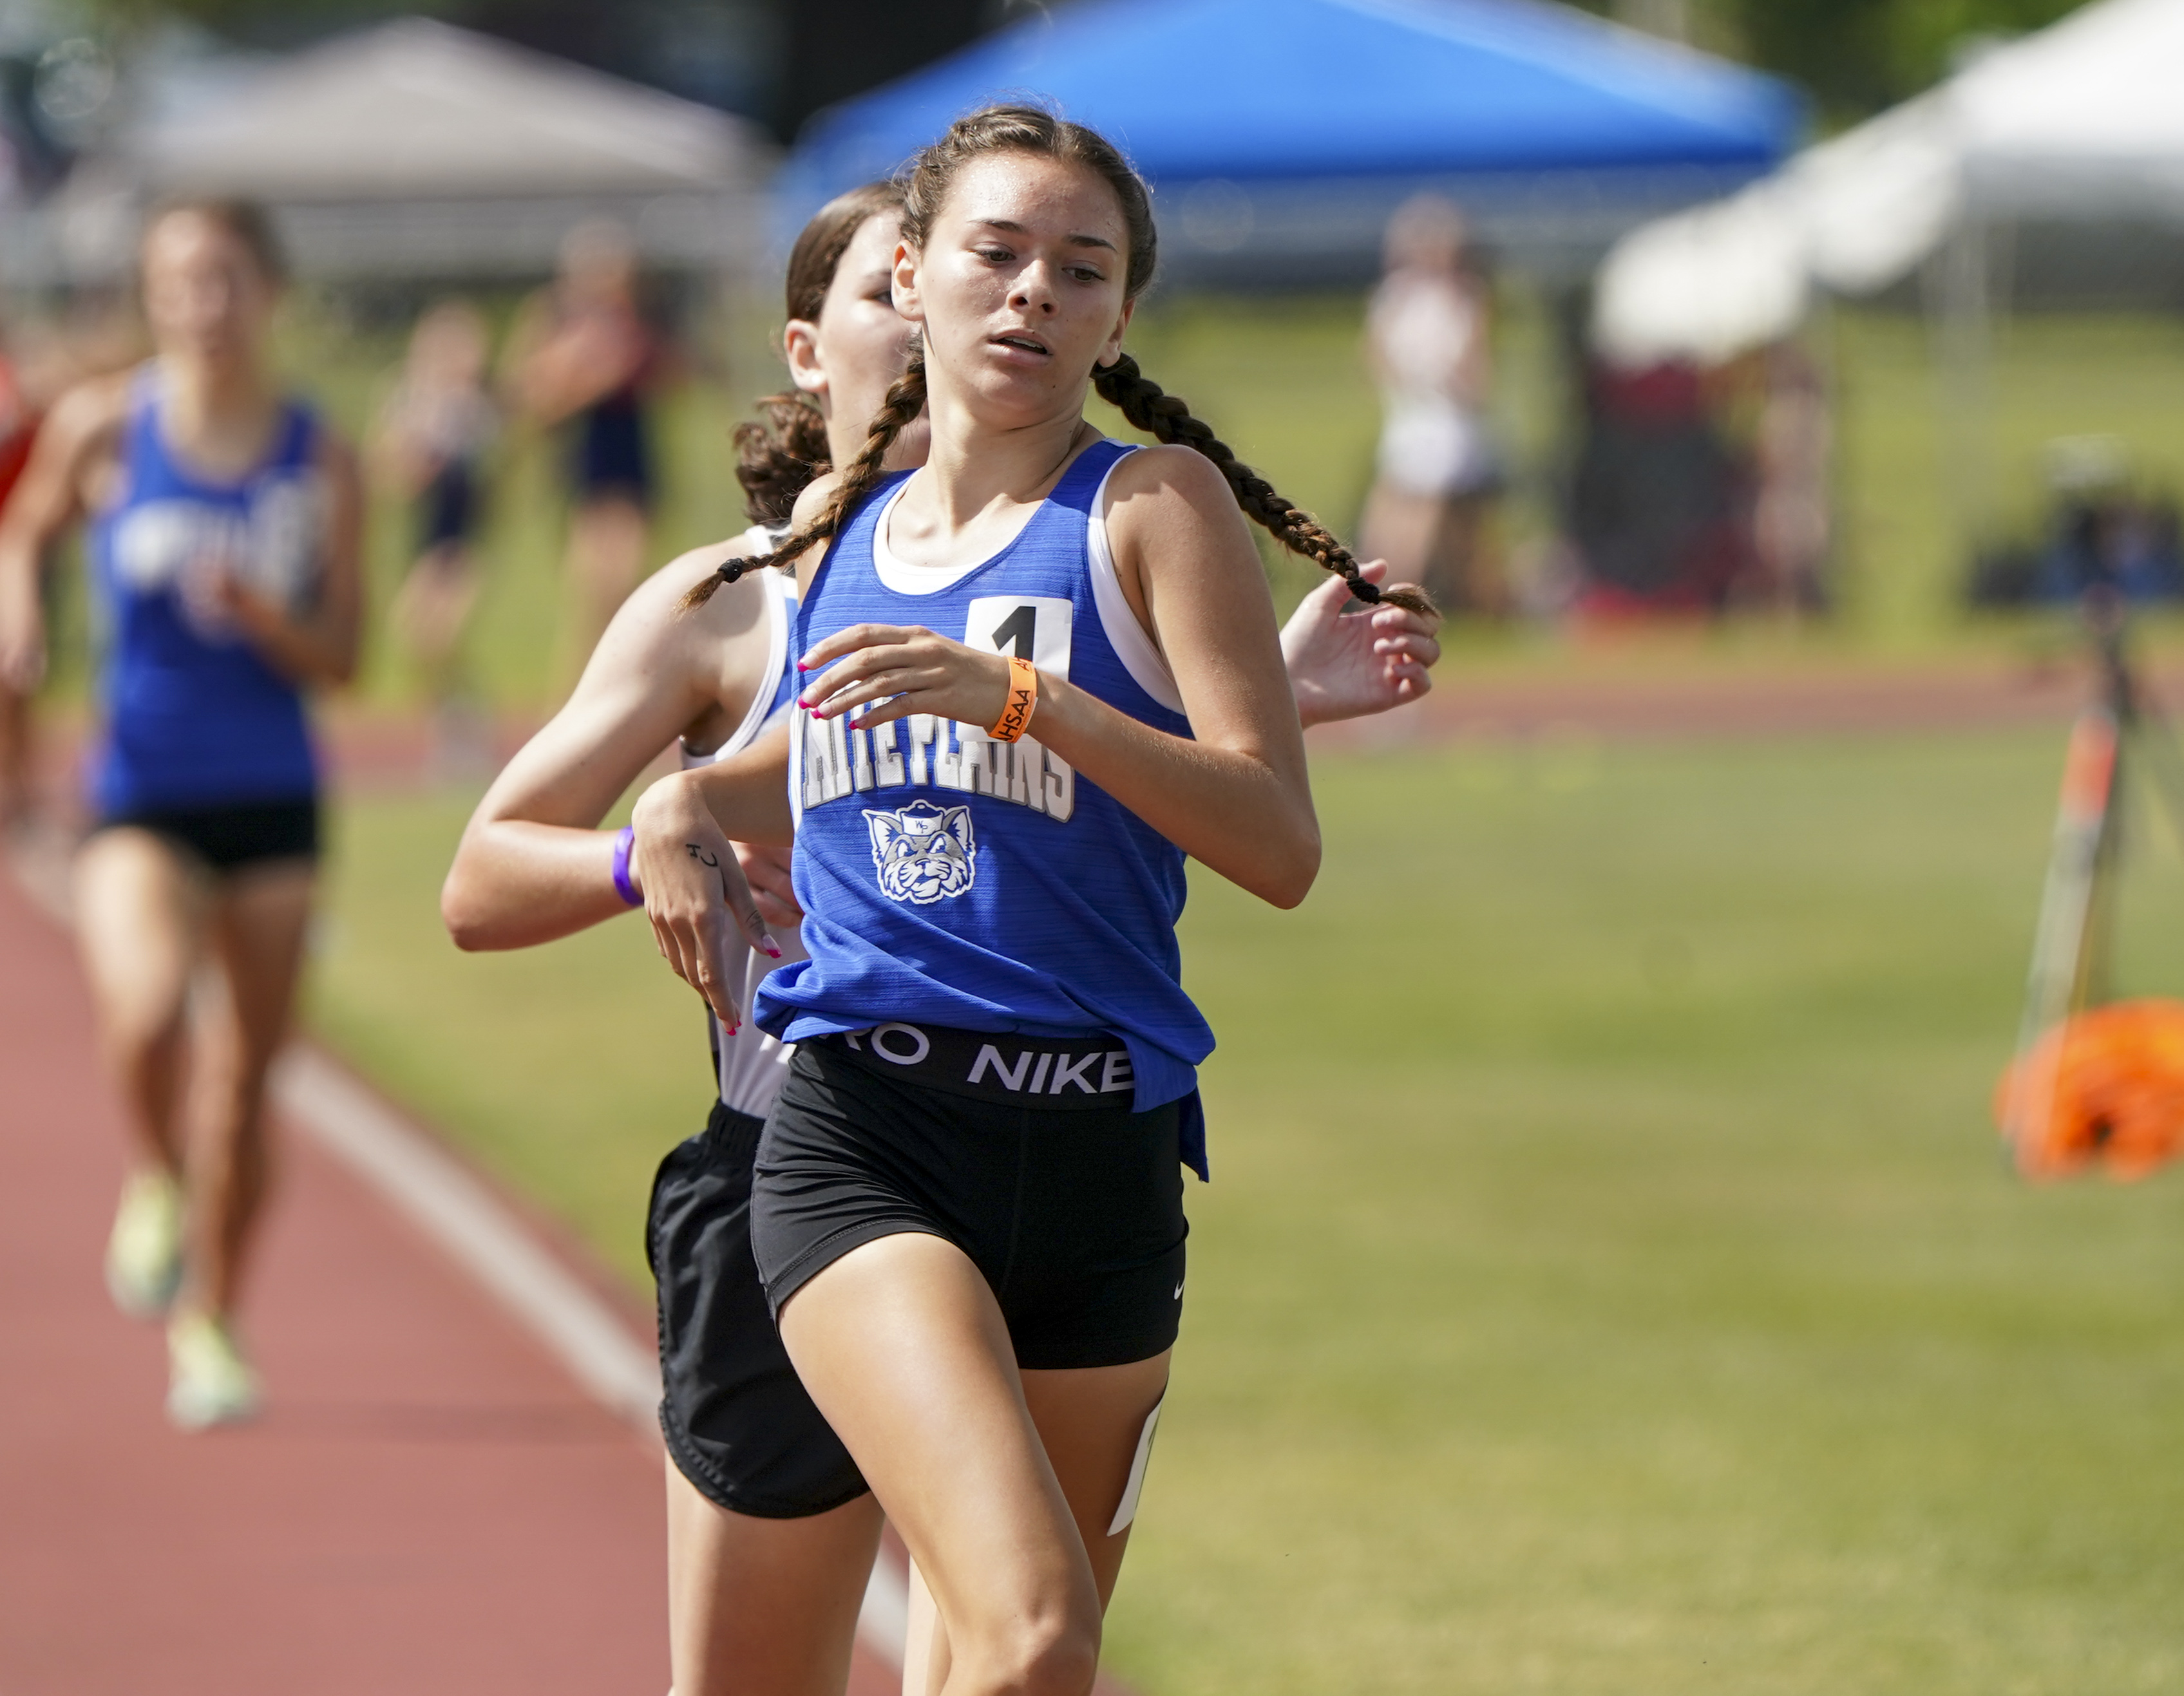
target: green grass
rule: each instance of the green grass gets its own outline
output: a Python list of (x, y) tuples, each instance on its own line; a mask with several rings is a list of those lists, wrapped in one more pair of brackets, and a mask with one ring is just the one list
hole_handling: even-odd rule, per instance
[[(1217, 1182), (1191, 1190), (1194, 1265), (1175, 1387), (1110, 1637), (1112, 1664), (1156, 1696), (1223, 1693), (1786, 1693), (1988, 1696), (2170, 1691), (2184, 1684), (2176, 1599), (2184, 1583), (2184, 1473), (2174, 1462), (2184, 1373), (2184, 1240), (2176, 1178), (2025, 1189), (2000, 1170), (1984, 1104), (2012, 1033), (2061, 748), (2046, 731), (1867, 740), (1402, 750), (1321, 759), (1316, 784), (1329, 850), (1318, 889), (1298, 914), (1275, 915), (1201, 873), (1184, 929), (1189, 979), (1223, 1040), (1206, 1075)], [(660, 1151), (697, 1126), (707, 1089), (697, 1004), (658, 964), (635, 920), (521, 957), (463, 959), (437, 938), (430, 898), (461, 818), (456, 803), (371, 800), (348, 809), (314, 1004), (320, 1027), (636, 1274), (644, 1182)], [(2172, 842), (2151, 828), (2124, 898), (2120, 987), (2184, 991), (2184, 883)]]

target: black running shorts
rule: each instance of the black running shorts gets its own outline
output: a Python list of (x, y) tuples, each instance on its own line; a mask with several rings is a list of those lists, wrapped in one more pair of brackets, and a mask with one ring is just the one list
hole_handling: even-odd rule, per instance
[(647, 1253), (658, 1284), (660, 1346), (664, 1390), (660, 1421), (666, 1448), (684, 1476), (709, 1499), (732, 1512), (766, 1518), (795, 1518), (825, 1512), (864, 1493), (867, 1487), (855, 1463), (803, 1388), (780, 1341), (753, 1262), (749, 1228), (753, 1163), (762, 1121), (716, 1102), (706, 1131), (669, 1152), (655, 1179), (649, 1219)]
[[(1127, 1088), (1101, 1094), (1098, 1082), (1127, 1075), (1106, 1057), (1122, 1049), (1112, 1037), (1070, 1043), (887, 1024), (860, 1037), (825, 1037), (800, 1044), (760, 1143), (750, 1226), (760, 1273), (776, 1315), (810, 1278), (862, 1243), (904, 1232), (933, 1234), (957, 1245), (981, 1270), (999, 1302), (1022, 1369), (1112, 1366), (1155, 1356), (1174, 1343), (1182, 1306), (1187, 1234), (1178, 1146), (1179, 1103), (1134, 1113)], [(1091, 1087), (1058, 1097), (1031, 1082), (1062, 1075)], [(994, 1060), (977, 1064), (988, 1044)]]
[(214, 876), (224, 878), (265, 863), (281, 860), (315, 861), (320, 853), (320, 817), (315, 797), (284, 801), (237, 804), (114, 815), (99, 819), (93, 830), (126, 827), (142, 829), (158, 836)]

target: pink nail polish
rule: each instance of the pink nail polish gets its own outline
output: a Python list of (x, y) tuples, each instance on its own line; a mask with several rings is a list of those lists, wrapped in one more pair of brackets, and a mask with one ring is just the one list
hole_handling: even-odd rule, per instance
[(783, 957), (782, 950), (769, 940), (765, 946), (764, 952), (771, 958), (779, 961)]

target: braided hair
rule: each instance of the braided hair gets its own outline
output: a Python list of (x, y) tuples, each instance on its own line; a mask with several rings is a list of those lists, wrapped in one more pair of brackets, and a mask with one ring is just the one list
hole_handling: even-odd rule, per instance
[(901, 430), (922, 413), (926, 401), (926, 367), (922, 343), (914, 349), (905, 373), (890, 386), (858, 455), (852, 459), (820, 513), (767, 553), (727, 561), (687, 592), (681, 603), (687, 611), (704, 606), (720, 587), (738, 581), (745, 572), (789, 564), (810, 548), (833, 538), (849, 513), (878, 486), (883, 476), (885, 454)]
[[(916, 156), (900, 175), (903, 240), (922, 251), (957, 172), (973, 158), (997, 153), (1018, 152), (1078, 165), (1106, 181), (1117, 197), (1128, 236), (1125, 270), (1125, 297), (1135, 299), (1150, 284), (1156, 266), (1156, 234), (1147, 186), (1119, 152), (1099, 133), (1035, 107), (997, 104), (959, 119), (940, 139)], [(1284, 546), (1342, 577), (1354, 598), (1368, 603), (1386, 603), (1430, 615), (1434, 603), (1420, 591), (1382, 588), (1364, 579), (1349, 548), (1310, 514), (1292, 506), (1190, 412), (1187, 404), (1143, 375), (1133, 358), (1126, 354), (1090, 375), (1096, 391), (1135, 426), (1165, 443), (1190, 447), (1220, 468), (1243, 512)], [(735, 581), (744, 572), (784, 564), (838, 534), (850, 513), (879, 485), (885, 453), (900, 431), (919, 414), (927, 396), (924, 352), (921, 342), (903, 376), (890, 388), (862, 448), (819, 513), (769, 553), (727, 562), (685, 596), (686, 607), (701, 606), (721, 584)]]
[(1431, 616), (1436, 609), (1424, 592), (1400, 587), (1384, 588), (1364, 578), (1352, 553), (1335, 536), (1308, 513), (1294, 507), (1190, 412), (1187, 403), (1142, 375), (1134, 358), (1124, 353), (1112, 365), (1095, 368), (1092, 382), (1100, 396), (1122, 412), (1131, 425), (1167, 444), (1188, 446), (1213, 463), (1226, 478), (1242, 512), (1288, 549), (1341, 576), (1354, 598), (1368, 604), (1388, 603)]

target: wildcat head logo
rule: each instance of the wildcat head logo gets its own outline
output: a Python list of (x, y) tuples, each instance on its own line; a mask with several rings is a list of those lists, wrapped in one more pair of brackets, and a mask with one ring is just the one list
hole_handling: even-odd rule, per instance
[(941, 808), (921, 800), (893, 812), (865, 809), (880, 887), (893, 900), (923, 904), (962, 894), (972, 887), (975, 878), (975, 845), (968, 807)]

